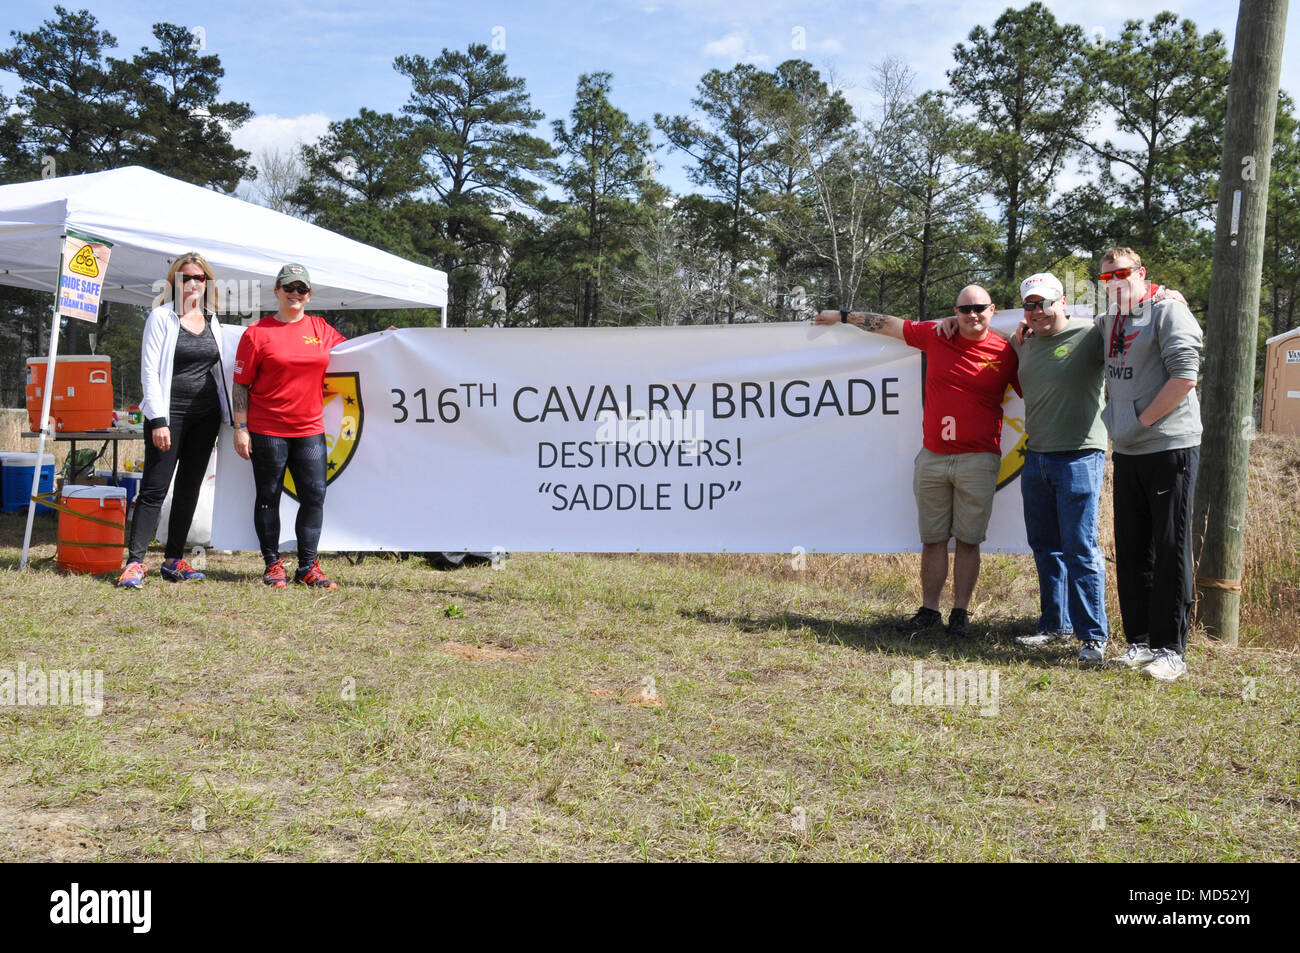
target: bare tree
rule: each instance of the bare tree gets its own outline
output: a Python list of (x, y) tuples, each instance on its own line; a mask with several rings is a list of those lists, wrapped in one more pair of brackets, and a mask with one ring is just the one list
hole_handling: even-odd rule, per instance
[(631, 314), (636, 322), (666, 325), (681, 323), (690, 306), (680, 226), (674, 213), (675, 199), (665, 190), (654, 185), (645, 202), (646, 213), (633, 231), (632, 243), (641, 267), (625, 269), (619, 273), (614, 293), (623, 310)]
[[(765, 117), (787, 148), (791, 160), (801, 165), (808, 173), (817, 223), (815, 228), (793, 229), (781, 238), (800, 248), (804, 255), (823, 264), (829, 275), (833, 293), (842, 307), (853, 306), (872, 262), (905, 227), (897, 187), (884, 172), (895, 164), (906, 106), (910, 101), (910, 74), (898, 61), (888, 60), (876, 69), (875, 89), (880, 99), (877, 117), (837, 129), (831, 135), (809, 136), (808, 131), (818, 127), (816, 117), (808, 114), (808, 101), (791, 100)], [(777, 233), (783, 229), (779, 218), (768, 223)]]
[(299, 142), (286, 150), (274, 145), (263, 147), (254, 163), (258, 173), (253, 183), (253, 194), (259, 203), (278, 212), (291, 213), (291, 206), (288, 198), (299, 186), (305, 177), (306, 170), (301, 157), (303, 143)]

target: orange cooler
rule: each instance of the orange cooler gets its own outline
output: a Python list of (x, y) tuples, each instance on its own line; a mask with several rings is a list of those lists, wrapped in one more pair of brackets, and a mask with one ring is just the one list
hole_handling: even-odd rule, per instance
[[(54, 418), (56, 430), (62, 432), (79, 432), (111, 428), (113, 421), (113, 392), (110, 357), (87, 355), (59, 355), (56, 360), (50, 414)], [(34, 357), (27, 360), (26, 404), (31, 432), (39, 431), (48, 358)]]
[(68, 485), (63, 488), (62, 504), (68, 510), (60, 510), (57, 535), (57, 564), (61, 571), (96, 574), (119, 572), (123, 567), (126, 506), (126, 490), (120, 487)]

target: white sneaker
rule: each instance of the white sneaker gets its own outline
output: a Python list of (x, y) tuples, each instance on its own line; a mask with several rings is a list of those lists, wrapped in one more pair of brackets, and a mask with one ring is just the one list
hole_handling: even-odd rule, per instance
[(1074, 635), (1070, 633), (1053, 632), (1047, 633), (1039, 632), (1031, 635), (1017, 636), (1014, 641), (1018, 645), (1029, 647), (1038, 647), (1055, 643), (1068, 644), (1074, 642)]
[(1147, 643), (1131, 643), (1126, 652), (1109, 660), (1111, 664), (1120, 665), (1131, 669), (1144, 667), (1156, 659), (1156, 655), (1152, 651)]
[(1162, 648), (1154, 653), (1155, 659), (1142, 669), (1143, 673), (1153, 678), (1164, 681), (1175, 681), (1186, 673), (1186, 662), (1175, 650)]
[(1105, 657), (1105, 643), (1093, 641), (1087, 641), (1081, 648), (1078, 657), (1079, 663), (1087, 663), (1098, 664), (1103, 662)]

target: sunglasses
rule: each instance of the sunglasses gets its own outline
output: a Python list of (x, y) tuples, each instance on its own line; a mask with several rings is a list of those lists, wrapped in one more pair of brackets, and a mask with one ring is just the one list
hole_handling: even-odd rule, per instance
[(1023, 301), (1023, 307), (1026, 312), (1029, 312), (1040, 309), (1045, 312), (1051, 309), (1059, 299), (1044, 299), (1039, 301)]
[(287, 293), (302, 295), (306, 294), (310, 292), (310, 287), (300, 282), (296, 282), (288, 285), (280, 285), (281, 289)]
[(196, 281), (201, 283), (206, 282), (206, 275), (202, 274), (181, 274), (182, 284), (187, 284), (193, 281)]
[(1105, 282), (1113, 279), (1120, 280), (1128, 279), (1136, 269), (1132, 268), (1119, 268), (1112, 271), (1102, 272), (1098, 274), (1098, 280)]
[(961, 305), (956, 306), (956, 310), (966, 315), (982, 312), (993, 306), (991, 302), (990, 303)]

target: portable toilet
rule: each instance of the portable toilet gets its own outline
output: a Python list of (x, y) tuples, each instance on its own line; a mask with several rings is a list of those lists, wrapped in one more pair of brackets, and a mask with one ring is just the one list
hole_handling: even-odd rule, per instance
[(1266, 340), (1265, 382), (1263, 395), (1261, 429), (1266, 432), (1295, 436), (1300, 436), (1300, 327)]

